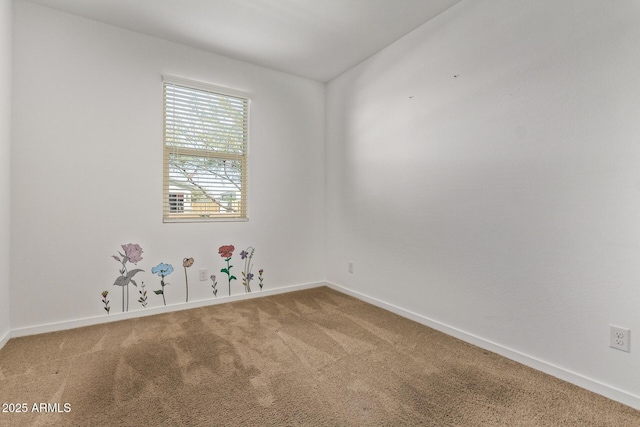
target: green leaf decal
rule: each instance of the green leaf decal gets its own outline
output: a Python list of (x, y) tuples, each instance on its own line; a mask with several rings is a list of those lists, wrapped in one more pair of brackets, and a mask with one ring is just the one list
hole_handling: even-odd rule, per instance
[(145, 271), (141, 269), (135, 269), (130, 271), (129, 271), (126, 277), (130, 280), (134, 277), (133, 276), (139, 272)]
[(114, 285), (123, 287), (128, 285), (131, 281), (136, 287), (138, 285), (132, 280), (133, 276), (139, 272), (143, 271), (145, 270), (139, 269), (135, 269), (130, 271), (129, 271), (126, 276), (120, 276), (115, 280)]
[(129, 280), (125, 277), (127, 276), (119, 276), (116, 280), (115, 279), (114, 286), (119, 286), (123, 287), (127, 285), (128, 281)]
[(158, 295), (162, 295), (163, 294), (163, 290), (154, 290), (154, 293)]

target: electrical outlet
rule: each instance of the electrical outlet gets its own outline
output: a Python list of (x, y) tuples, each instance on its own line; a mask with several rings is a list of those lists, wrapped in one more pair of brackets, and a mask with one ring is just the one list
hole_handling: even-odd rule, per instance
[(354, 273), (354, 263), (353, 261), (349, 261), (348, 264), (348, 272), (350, 273)]
[(621, 350), (626, 352), (630, 352), (630, 330), (628, 329), (610, 325), (610, 347)]
[(208, 270), (206, 269), (200, 269), (199, 272), (199, 279), (200, 281), (204, 281), (208, 280)]

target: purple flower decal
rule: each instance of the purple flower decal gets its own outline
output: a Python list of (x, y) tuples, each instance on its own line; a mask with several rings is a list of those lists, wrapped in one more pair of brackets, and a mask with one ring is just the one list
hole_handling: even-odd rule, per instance
[(254, 254), (255, 249), (251, 246), (241, 252), (241, 257), (245, 260), (245, 264), (244, 269), (242, 272), (242, 282), (245, 287), (245, 292), (251, 292), (250, 282), (253, 278), (253, 274), (251, 273), (252, 267), (252, 258)]

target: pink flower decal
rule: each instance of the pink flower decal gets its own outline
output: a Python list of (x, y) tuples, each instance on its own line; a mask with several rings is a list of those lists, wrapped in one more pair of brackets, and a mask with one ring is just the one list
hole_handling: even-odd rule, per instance
[(137, 244), (130, 243), (125, 245), (121, 245), (122, 248), (126, 257), (134, 264), (142, 260), (142, 256), (143, 251), (141, 247)]
[[(137, 244), (130, 243), (121, 245), (121, 247), (123, 252), (118, 251), (118, 255), (112, 255), (112, 258), (121, 263), (121, 267), (119, 271), (120, 275), (114, 282), (114, 286), (118, 286), (122, 287), (123, 296), (122, 300), (123, 312), (128, 311), (129, 289), (129, 283), (131, 283), (135, 286), (137, 286), (137, 282), (133, 279), (136, 274), (143, 271), (142, 269), (137, 269), (129, 270), (126, 263), (130, 262), (134, 264), (142, 260), (143, 249)], [(126, 289), (126, 306), (125, 303), (125, 287)]]
[(232, 245), (224, 245), (226, 246), (221, 246), (219, 249), (219, 253), (222, 258), (231, 258), (235, 249), (236, 248)]
[(236, 280), (236, 277), (231, 274), (231, 268), (233, 267), (230, 263), (235, 247), (232, 245), (224, 245), (219, 248), (219, 253), (222, 258), (224, 258), (227, 264), (227, 267), (220, 270), (223, 274), (224, 273), (228, 275), (229, 295), (231, 295), (230, 289), (230, 285), (232, 280)]

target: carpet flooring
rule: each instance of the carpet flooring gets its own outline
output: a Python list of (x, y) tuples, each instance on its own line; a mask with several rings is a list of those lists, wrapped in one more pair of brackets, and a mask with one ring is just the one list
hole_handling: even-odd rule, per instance
[(640, 412), (492, 353), (333, 290), (324, 287), (45, 334), (11, 339), (0, 352), (0, 404), (19, 404), (25, 412), (0, 412), (0, 426), (455, 426), (640, 426)]

